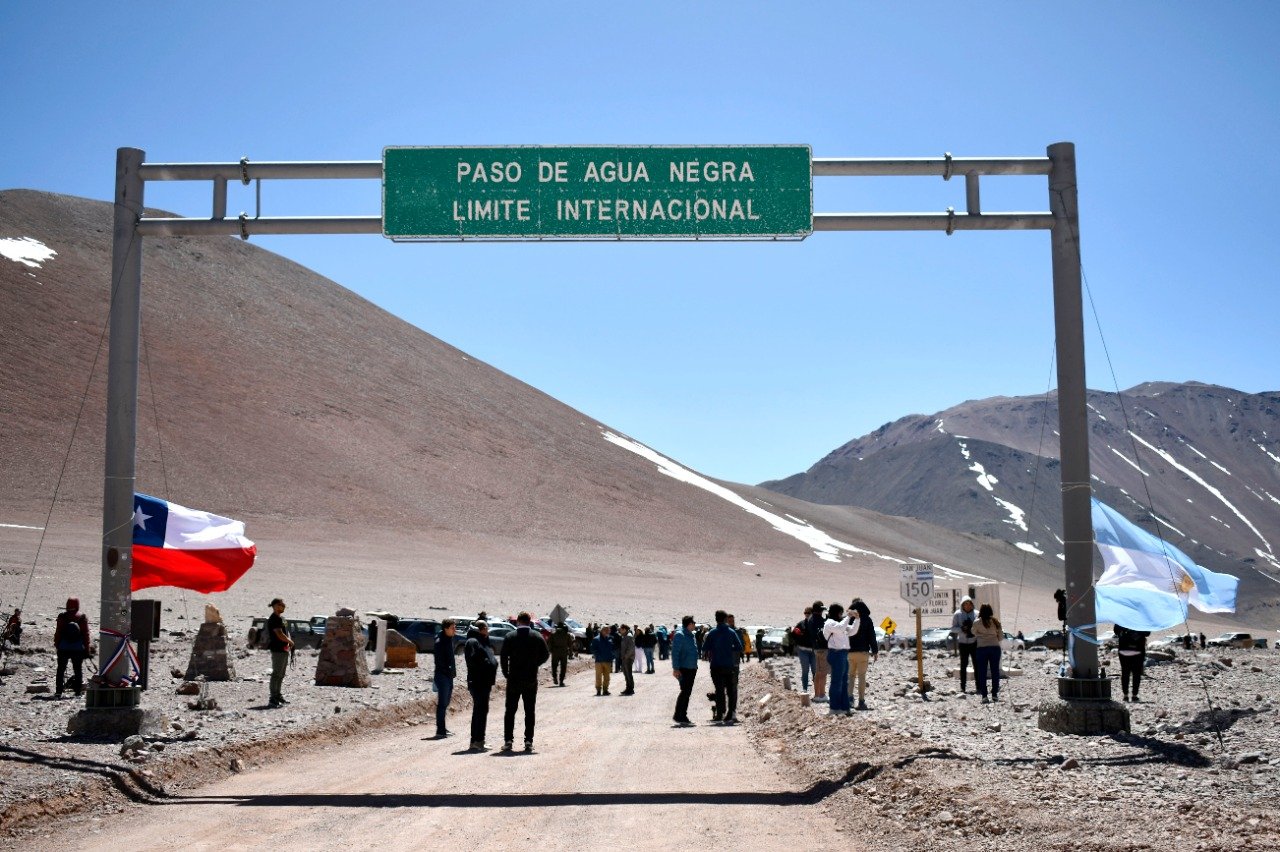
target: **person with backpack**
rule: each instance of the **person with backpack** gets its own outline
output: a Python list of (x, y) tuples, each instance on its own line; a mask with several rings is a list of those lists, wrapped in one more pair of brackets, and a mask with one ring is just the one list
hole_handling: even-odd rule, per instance
[(827, 681), (829, 670), (827, 655), (828, 643), (823, 631), (826, 622), (825, 607), (822, 601), (818, 600), (813, 602), (811, 614), (805, 622), (805, 637), (814, 654), (813, 682), (815, 703), (824, 703), (828, 702), (827, 691)]
[(1118, 653), (1121, 671), (1121, 683), (1125, 702), (1139, 702), (1139, 690), (1144, 670), (1147, 637), (1151, 635), (1149, 631), (1138, 631), (1116, 624), (1114, 630), (1118, 645)]
[(802, 687), (801, 691), (807, 693), (809, 688), (810, 673), (815, 670), (816, 660), (813, 648), (807, 632), (807, 622), (812, 612), (812, 607), (804, 607), (804, 616), (790, 631), (794, 651), (799, 661)]
[(57, 665), (55, 687), (55, 697), (60, 698), (66, 685), (65, 674), (67, 663), (71, 662), (73, 673), (70, 685), (76, 696), (83, 695), (83, 661), (92, 647), (89, 638), (89, 624), (86, 616), (79, 611), (79, 599), (73, 597), (67, 599), (64, 611), (57, 616), (54, 637), (54, 644), (57, 656)]
[(478, 620), (471, 625), (476, 634), (468, 639), (464, 648), (467, 678), (467, 687), (473, 701), (470, 750), (474, 752), (486, 752), (485, 740), (491, 692), (496, 680), (498, 662), (489, 640), (489, 629), (486, 621)]

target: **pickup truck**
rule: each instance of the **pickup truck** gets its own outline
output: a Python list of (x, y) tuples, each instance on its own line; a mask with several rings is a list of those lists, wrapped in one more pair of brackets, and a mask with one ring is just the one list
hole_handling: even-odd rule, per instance
[[(285, 619), (286, 630), (297, 649), (312, 648), (319, 648), (322, 642), (324, 634), (324, 617), (316, 616), (309, 620), (295, 619)], [(264, 636), (267, 620), (264, 616), (253, 619), (247, 635), (247, 643), (250, 648), (266, 648), (266, 640)], [(319, 631), (315, 629), (316, 618), (320, 619)]]

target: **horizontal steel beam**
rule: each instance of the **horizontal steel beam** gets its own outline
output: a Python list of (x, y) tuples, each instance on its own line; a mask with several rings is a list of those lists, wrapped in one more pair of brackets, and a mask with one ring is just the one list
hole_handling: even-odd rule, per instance
[(237, 181), (263, 179), (379, 179), (383, 178), (382, 161), (292, 162), (247, 162), (243, 166), (239, 163), (145, 163), (139, 168), (143, 181), (212, 180), (219, 178)]
[(1054, 216), (1047, 212), (1006, 212), (974, 215), (959, 213), (814, 213), (813, 218), (813, 231), (911, 231), (934, 230), (946, 231), (969, 230), (1051, 230), (1054, 226)]
[(353, 216), (349, 217), (283, 217), (204, 219), (182, 218), (144, 218), (137, 223), (137, 233), (142, 236), (165, 236), (188, 235), (198, 236), (225, 235), (241, 236), (295, 234), (382, 234), (382, 216)]
[(945, 176), (974, 174), (985, 175), (1049, 175), (1051, 162), (1046, 157), (1010, 158), (908, 158), (886, 159), (858, 158), (812, 158), (812, 176)]

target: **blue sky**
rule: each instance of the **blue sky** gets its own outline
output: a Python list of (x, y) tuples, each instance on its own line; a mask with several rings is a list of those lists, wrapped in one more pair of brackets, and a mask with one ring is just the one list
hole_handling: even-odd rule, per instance
[[(378, 159), (386, 145), (573, 144), (809, 144), (817, 156), (1039, 156), (1057, 140), (1077, 145), (1084, 267), (1121, 388), (1150, 380), (1201, 380), (1253, 392), (1277, 389), (1280, 245), (1275, 199), (1280, 180), (1280, 4), (1267, 2), (979, 3), (963, 11), (944, 3), (397, 3), (14, 3), (0, 6), (1, 188), (27, 187), (109, 200), (117, 146), (142, 147), (151, 162)], [(799, 243), (395, 244), (376, 236), (254, 238), (255, 243), (304, 263), (406, 320), (707, 475), (752, 483), (801, 471), (838, 445), (906, 414), (934, 412), (970, 398), (1044, 393), (1051, 384), (1052, 320), (1049, 237), (1028, 233), (818, 233)], [(962, 180), (821, 178), (813, 188), (819, 212), (964, 209)], [(381, 198), (377, 182), (263, 185), (263, 215), (377, 214)], [(1043, 178), (986, 179), (983, 209), (1047, 210)], [(148, 203), (193, 216), (208, 214), (208, 185), (148, 184)], [(1091, 316), (1087, 317), (1090, 387), (1114, 389)], [(252, 191), (232, 187), (228, 208), (253, 212)]]

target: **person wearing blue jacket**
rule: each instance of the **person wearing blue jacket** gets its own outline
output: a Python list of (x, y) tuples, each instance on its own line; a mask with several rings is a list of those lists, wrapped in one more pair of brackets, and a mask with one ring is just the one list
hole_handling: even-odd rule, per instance
[(728, 616), (724, 610), (717, 610), (715, 614), (716, 626), (706, 635), (703, 645), (703, 653), (710, 663), (710, 670), (715, 690), (715, 706), (713, 721), (721, 721), (727, 725), (737, 724), (736, 711), (738, 693), (737, 684), (738, 662), (741, 657), (743, 645), (736, 631), (727, 624)]
[(437, 693), (436, 724), (436, 738), (442, 739), (452, 734), (446, 727), (446, 713), (451, 700), (456, 672), (456, 663), (454, 655), (454, 638), (456, 634), (456, 622), (452, 619), (446, 619), (442, 624), (440, 632), (437, 634), (433, 650), (434, 667), (433, 684)]
[(591, 647), (595, 669), (596, 696), (610, 695), (608, 688), (615, 659), (615, 652), (610, 626), (602, 626), (599, 633), (591, 640)]
[(671, 644), (671, 657), (674, 677), (678, 680), (680, 691), (675, 707), (673, 719), (678, 726), (688, 727), (694, 724), (688, 717), (688, 707), (697, 672), (698, 656), (696, 638), (693, 628), (696, 619), (691, 615), (683, 616), (681, 629), (674, 634)]

